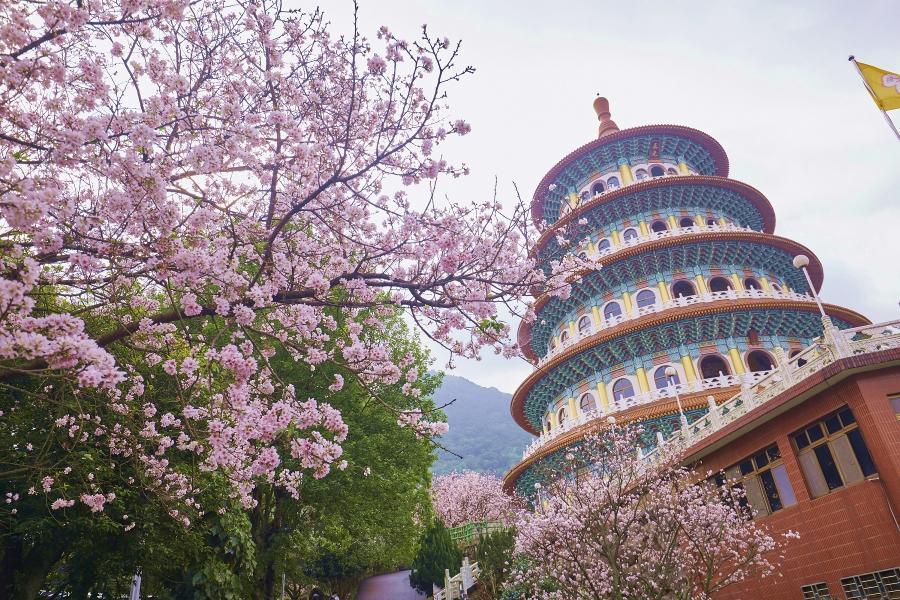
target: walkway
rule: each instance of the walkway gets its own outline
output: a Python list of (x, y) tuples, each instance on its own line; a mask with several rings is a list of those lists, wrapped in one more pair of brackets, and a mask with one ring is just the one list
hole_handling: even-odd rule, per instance
[(427, 597), (420, 593), (410, 586), (409, 581), (410, 571), (406, 570), (370, 577), (363, 581), (359, 587), (357, 600), (419, 600)]

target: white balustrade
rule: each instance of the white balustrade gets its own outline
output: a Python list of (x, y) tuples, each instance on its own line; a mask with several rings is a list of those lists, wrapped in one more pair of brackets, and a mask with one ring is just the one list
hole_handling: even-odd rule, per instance
[(536, 368), (542, 367), (555, 356), (571, 346), (601, 330), (607, 329), (627, 321), (651, 314), (662, 312), (670, 309), (725, 300), (733, 300), (758, 298), (810, 302), (814, 300), (812, 296), (791, 291), (784, 291), (752, 289), (748, 290), (728, 290), (688, 296), (683, 296), (663, 302), (632, 309), (609, 319), (602, 319), (599, 323), (579, 332), (558, 344), (536, 363)]
[(900, 347), (900, 320), (841, 330), (834, 327), (829, 318), (823, 317), (825, 332), (819, 341), (782, 363), (759, 379), (755, 384), (746, 387), (718, 407), (715, 413), (711, 412), (689, 424), (686, 430), (679, 430), (662, 444), (663, 453), (659, 447), (644, 456), (645, 460), (653, 462), (661, 457), (680, 453), (756, 408), (763, 405), (794, 385), (838, 360), (852, 356), (883, 351)]
[[(666, 447), (677, 451), (685, 449), (737, 419), (756, 407), (764, 404), (785, 390), (841, 358), (896, 348), (900, 348), (900, 320), (842, 330), (835, 328), (827, 317), (823, 319), (826, 334), (819, 340), (787, 360), (783, 352), (776, 352), (776, 366), (772, 371), (723, 376), (685, 383), (624, 398), (615, 398), (610, 403), (609, 410), (578, 411), (578, 417), (569, 418), (533, 441), (523, 452), (523, 461), (549, 442), (578, 427), (597, 419), (608, 417), (632, 408), (674, 396), (674, 392), (681, 396), (707, 390), (741, 386), (741, 390), (713, 411), (689, 424), (685, 432), (680, 431), (664, 442)], [(657, 454), (655, 450), (646, 455), (644, 459), (651, 460)]]

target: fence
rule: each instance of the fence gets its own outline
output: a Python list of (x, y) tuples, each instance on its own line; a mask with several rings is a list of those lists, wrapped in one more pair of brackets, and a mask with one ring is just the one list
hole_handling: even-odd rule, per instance
[(478, 562), (470, 563), (468, 558), (464, 557), (461, 569), (459, 573), (451, 577), (449, 569), (445, 569), (444, 589), (440, 589), (435, 586), (433, 588), (433, 600), (458, 600), (467, 597), (468, 592), (476, 583), (477, 578), (480, 573)]

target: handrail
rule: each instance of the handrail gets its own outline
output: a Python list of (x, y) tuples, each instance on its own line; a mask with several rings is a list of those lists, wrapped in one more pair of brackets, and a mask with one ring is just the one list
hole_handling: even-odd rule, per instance
[(597, 409), (589, 411), (579, 411), (578, 416), (574, 418), (570, 417), (546, 433), (542, 434), (529, 445), (523, 452), (523, 460), (554, 439), (586, 423), (666, 398), (673, 398), (676, 394), (680, 396), (706, 390), (728, 388), (747, 383), (754, 383), (764, 376), (766, 372), (755, 372), (739, 375), (726, 375), (678, 384), (624, 398), (618, 398), (611, 400), (607, 410)]
[(467, 591), (476, 585), (476, 580), (481, 571), (478, 562), (470, 563), (468, 557), (464, 557), (461, 568), (459, 573), (451, 577), (449, 569), (445, 569), (444, 588), (440, 589), (435, 585), (433, 585), (433, 600), (460, 600), (463, 596), (463, 591)]
[(701, 294), (690, 296), (684, 296), (642, 307), (636, 307), (610, 319), (602, 318), (599, 324), (594, 324), (589, 328), (576, 334), (558, 345), (537, 361), (535, 368), (540, 368), (555, 356), (567, 348), (592, 335), (597, 332), (646, 315), (660, 312), (674, 308), (721, 301), (754, 298), (760, 298), (809, 302), (815, 301), (811, 295), (790, 291), (783, 291), (750, 289), (748, 290), (728, 290)]
[[(900, 319), (881, 323), (840, 330), (833, 325), (829, 317), (822, 317), (824, 333), (816, 342), (789, 358), (781, 347), (774, 348), (775, 368), (770, 371), (718, 377), (680, 384), (627, 398), (612, 400), (608, 411), (597, 410), (579, 412), (578, 418), (569, 418), (551, 431), (538, 437), (523, 451), (523, 461), (549, 442), (581, 425), (660, 399), (674, 396), (673, 392), (682, 395), (709, 389), (724, 388), (740, 385), (742, 390), (717, 407), (710, 406), (710, 411), (704, 416), (688, 424), (686, 432), (679, 430), (663, 443), (677, 451), (683, 450), (725, 426), (757, 406), (773, 398), (796, 383), (823, 369), (837, 359), (900, 347)], [(657, 453), (655, 449), (645, 456), (649, 461)]]
[(795, 384), (841, 359), (900, 347), (900, 319), (876, 324), (841, 330), (835, 328), (828, 317), (822, 317), (825, 332), (818, 341), (793, 357), (785, 359), (783, 350), (776, 348), (777, 367), (753, 385), (742, 386), (742, 390), (720, 405), (710, 404), (710, 411), (704, 416), (689, 423), (685, 430), (680, 429), (643, 457), (652, 463), (671, 453), (679, 454), (756, 408), (771, 400)]

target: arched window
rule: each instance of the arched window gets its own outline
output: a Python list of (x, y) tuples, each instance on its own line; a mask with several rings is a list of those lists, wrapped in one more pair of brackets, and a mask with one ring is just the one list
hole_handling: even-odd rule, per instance
[(561, 343), (562, 343), (566, 342), (569, 338), (569, 334), (568, 330), (563, 330), (559, 338)]
[(693, 218), (689, 217), (682, 217), (679, 222), (679, 226), (683, 228), (693, 227), (696, 224)]
[(586, 191), (583, 191), (580, 195), (580, 197), (582, 201), (582, 203), (590, 197), (590, 192)]
[(613, 383), (613, 396), (615, 400), (633, 397), (634, 395), (634, 389), (632, 383), (626, 378), (622, 378)]
[(611, 243), (609, 239), (604, 238), (597, 243), (597, 253), (603, 252), (611, 248)]
[(668, 226), (665, 221), (661, 220), (657, 220), (652, 223), (651, 228), (652, 232), (662, 232), (668, 230)]
[(718, 224), (715, 218), (707, 218), (707, 226), (715, 226)]
[(594, 410), (596, 407), (596, 403), (592, 394), (586, 392), (580, 397), (579, 402), (579, 406), (582, 412), (588, 412)]
[(747, 363), (748, 367), (751, 372), (760, 372), (772, 370), (774, 367), (774, 362), (771, 356), (767, 352), (760, 350), (753, 350), (747, 354)]
[(667, 170), (667, 175), (671, 176), (673, 175), (677, 175), (677, 172), (675, 168), (669, 167)]
[(713, 292), (720, 292), (734, 289), (730, 280), (724, 277), (718, 276), (710, 279), (709, 284), (709, 289)]
[(664, 389), (672, 385), (676, 385), (680, 384), (680, 380), (677, 371), (670, 377), (667, 377), (666, 370), (670, 368), (670, 366), (666, 365), (656, 369), (654, 373), (654, 382), (656, 389)]
[(755, 278), (751, 277), (744, 278), (744, 285), (745, 289), (750, 290), (761, 290), (762, 288), (759, 282)]
[(721, 376), (722, 375), (730, 375), (730, 370), (727, 363), (723, 357), (719, 355), (707, 355), (700, 360), (700, 369), (702, 378), (707, 379)]
[(558, 409), (557, 416), (558, 422), (561, 426), (567, 418), (568, 417), (567, 412), (565, 407)]
[(655, 165), (651, 167), (650, 172), (651, 176), (656, 177), (664, 176), (665, 172), (663, 168), (663, 167), (658, 165)]
[[(796, 365), (798, 368), (803, 366), (808, 363), (805, 359), (801, 358), (796, 361)], [(802, 352), (799, 348), (790, 352), (789, 357), (793, 358)]]
[(688, 297), (696, 295), (696, 290), (692, 283), (686, 280), (679, 280), (674, 283), (672, 287), (672, 294), (674, 298), (683, 297)]
[(578, 323), (578, 327), (579, 333), (583, 333), (590, 330), (592, 325), (591, 319), (588, 315), (584, 315), (579, 319)]
[(609, 319), (620, 316), (622, 314), (622, 310), (620, 305), (617, 301), (612, 301), (607, 304), (604, 308), (603, 314), (605, 319), (609, 320)]
[(777, 283), (773, 283), (775, 282), (771, 283), (771, 286), (774, 291), (778, 291), (780, 292), (782, 290), (781, 286)]
[(579, 251), (578, 257), (583, 260), (587, 260), (588, 256), (586, 252), (585, 251), (581, 251), (580, 253)]
[(556, 342), (552, 335), (549, 341), (549, 348), (551, 351), (555, 349), (556, 347)]
[(599, 181), (595, 183), (594, 183), (592, 187), (591, 191), (593, 195), (597, 195), (605, 191), (605, 187), (603, 183), (604, 182)]
[(641, 181), (648, 178), (648, 174), (646, 170), (644, 169), (637, 169), (635, 172), (635, 178), (637, 181)]
[(609, 178), (606, 182), (607, 188), (611, 190), (620, 187), (620, 183), (618, 178), (614, 176)]
[(634, 228), (629, 228), (624, 231), (622, 236), (624, 241), (628, 241), (634, 239), (638, 237), (638, 231)]
[(636, 301), (638, 308), (653, 305), (656, 301), (656, 297), (653, 291), (648, 289), (644, 289), (636, 294)]

